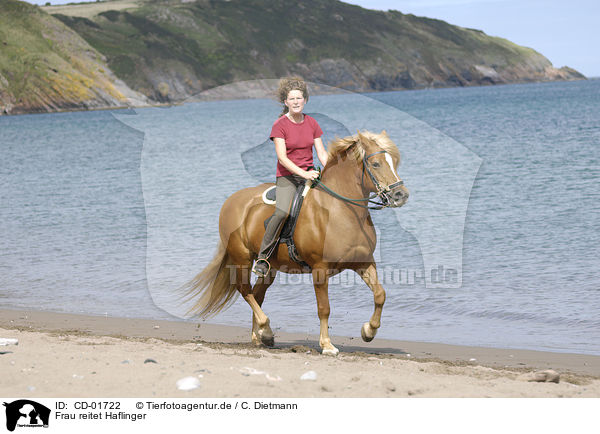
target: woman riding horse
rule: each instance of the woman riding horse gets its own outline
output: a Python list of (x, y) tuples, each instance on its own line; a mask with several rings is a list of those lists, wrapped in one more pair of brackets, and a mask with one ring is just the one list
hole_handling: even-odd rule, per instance
[[(337, 355), (338, 350), (331, 342), (328, 332), (328, 321), (330, 310), (328, 295), (328, 279), (347, 268), (357, 272), (374, 294), (374, 311), (369, 321), (363, 324), (360, 335), (367, 342), (373, 339), (380, 324), (385, 292), (378, 279), (373, 254), (376, 243), (376, 234), (369, 212), (369, 196), (372, 192), (381, 200), (379, 207), (400, 207), (408, 200), (408, 191), (395, 171), (401, 158), (398, 148), (383, 130), (380, 134), (365, 132), (334, 141), (329, 145), (327, 161), (317, 188), (310, 190), (306, 197), (297, 221), (294, 238), (298, 253), (310, 267), (317, 301), (318, 316), (320, 320), (320, 344), (323, 354)], [(270, 270), (251, 285), (250, 270), (261, 249), (264, 231), (264, 222), (273, 212), (273, 206), (263, 203), (262, 193), (273, 184), (265, 184), (236, 192), (226, 200), (221, 210), (219, 221), (220, 240), (216, 255), (203, 271), (184, 286), (188, 297), (197, 300), (190, 312), (201, 316), (214, 315), (232, 303), (239, 292), (253, 311), (252, 340), (257, 344), (273, 345), (274, 339), (269, 320), (261, 308), (267, 288), (271, 285), (278, 270), (303, 273), (308, 271), (289, 258), (287, 247), (279, 245), (270, 257)]]
[(283, 78), (279, 84), (278, 95), (280, 100), (284, 105), (282, 113), (272, 127), (270, 139), (274, 141), (278, 161), (276, 175), (276, 207), (272, 217), (267, 225), (256, 263), (252, 269), (258, 276), (263, 277), (269, 272), (270, 266), (268, 259), (276, 248), (279, 235), (288, 216), (297, 187), (304, 184), (306, 180), (314, 180), (318, 178), (319, 172), (310, 169), (313, 165), (313, 145), (317, 151), (317, 155), (324, 167), (327, 163), (327, 155), (321, 137), (323, 132), (315, 119), (302, 113), (309, 96), (306, 84), (303, 80), (297, 77)]

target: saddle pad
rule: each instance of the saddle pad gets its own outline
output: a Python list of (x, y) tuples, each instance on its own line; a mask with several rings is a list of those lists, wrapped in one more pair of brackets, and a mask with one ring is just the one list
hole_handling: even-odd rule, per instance
[(262, 199), (265, 204), (271, 205), (275, 205), (276, 201), (276, 186), (272, 186), (265, 190), (262, 195)]

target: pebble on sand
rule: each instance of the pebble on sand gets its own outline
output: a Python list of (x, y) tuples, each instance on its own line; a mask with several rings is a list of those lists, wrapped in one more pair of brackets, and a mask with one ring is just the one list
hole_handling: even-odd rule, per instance
[(18, 345), (18, 339), (10, 338), (0, 338), (0, 346), (17, 345)]
[(301, 375), (300, 379), (302, 380), (315, 381), (317, 380), (317, 374), (316, 372), (311, 370), (312, 371), (308, 371)]
[(193, 377), (189, 376), (191, 377), (185, 377), (181, 379), (176, 382), (177, 389), (184, 391), (187, 391), (195, 389), (200, 387), (201, 384), (200, 381), (197, 377)]
[(254, 368), (248, 367), (243, 367), (243, 368), (239, 370), (241, 374), (245, 376), (256, 375), (262, 375), (266, 374), (266, 372), (258, 370)]
[(243, 376), (258, 375), (265, 375), (265, 378), (270, 381), (279, 381), (283, 380), (277, 375), (271, 375), (267, 372), (258, 370), (254, 368), (249, 367), (245, 367), (241, 369), (240, 368), (240, 372)]

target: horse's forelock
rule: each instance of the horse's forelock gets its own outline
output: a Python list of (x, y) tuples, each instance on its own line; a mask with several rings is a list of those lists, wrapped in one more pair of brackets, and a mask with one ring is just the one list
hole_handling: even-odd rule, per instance
[(394, 166), (397, 170), (401, 158), (399, 150), (397, 146), (390, 138), (385, 130), (380, 133), (374, 133), (367, 131), (363, 132), (362, 134), (375, 142), (381, 149), (385, 151), (391, 155), (393, 160)]
[(355, 134), (355, 136), (350, 136), (343, 138), (337, 138), (328, 144), (328, 148), (329, 160), (333, 161), (342, 155), (342, 154), (347, 152), (347, 154), (352, 156), (357, 162), (362, 160), (364, 158), (365, 152), (363, 148), (359, 144), (358, 138)]

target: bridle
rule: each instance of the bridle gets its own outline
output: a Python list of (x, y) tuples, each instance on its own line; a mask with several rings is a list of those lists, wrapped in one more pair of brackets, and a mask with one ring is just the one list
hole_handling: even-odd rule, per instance
[(368, 155), (363, 159), (363, 168), (361, 180), (361, 185), (364, 185), (364, 174), (366, 170), (372, 182), (378, 191), (374, 197), (379, 197), (382, 203), (378, 204), (382, 207), (377, 209), (379, 209), (390, 206), (391, 199), (390, 192), (394, 189), (400, 186), (404, 185), (404, 181), (400, 180), (387, 186), (382, 187), (370, 170), (368, 160), (370, 158), (377, 154), (386, 153), (385, 149), (375, 152)]
[[(390, 192), (397, 187), (404, 185), (404, 181), (400, 180), (387, 186), (382, 186), (377, 180), (369, 168), (370, 164), (368, 162), (369, 158), (382, 153), (386, 153), (386, 150), (380, 150), (364, 157), (362, 161), (363, 163), (361, 179), (361, 186), (364, 186), (364, 176), (366, 171), (377, 191), (378, 192), (368, 197), (354, 199), (343, 196), (333, 191), (320, 181), (320, 176), (313, 184), (313, 186), (320, 187), (329, 194), (343, 201), (359, 207), (377, 210), (392, 206), (391, 205), (391, 201)], [(359, 202), (367, 202), (375, 205), (376, 206), (363, 205)], [(379, 202), (374, 200), (379, 198)]]

